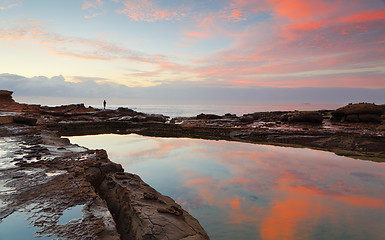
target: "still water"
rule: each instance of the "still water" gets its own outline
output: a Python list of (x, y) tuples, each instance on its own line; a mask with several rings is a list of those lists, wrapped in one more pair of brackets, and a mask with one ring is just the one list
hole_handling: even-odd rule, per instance
[(233, 142), (178, 138), (158, 138), (141, 136), (133, 135), (106, 135), (71, 137), (71, 142), (93, 149), (98, 148), (106, 149), (111, 160), (121, 164), (126, 172), (135, 173), (160, 192), (173, 198), (194, 216), (206, 230), (212, 240), (233, 239), (344, 239), (385, 239), (385, 164), (359, 160), (338, 156), (332, 153), (306, 149), (281, 147)]

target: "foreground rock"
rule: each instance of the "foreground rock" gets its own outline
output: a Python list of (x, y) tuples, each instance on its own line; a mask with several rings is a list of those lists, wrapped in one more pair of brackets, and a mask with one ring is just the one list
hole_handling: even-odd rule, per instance
[(109, 175), (100, 185), (98, 189), (102, 197), (107, 201), (109, 208), (113, 214), (121, 234), (125, 236), (121, 239), (182, 239), (186, 240), (203, 239), (208, 239), (207, 233), (203, 230), (198, 221), (185, 211), (172, 199), (162, 195), (141, 180), (139, 176), (127, 173), (118, 173)]
[(46, 129), (45, 123), (53, 121), (57, 123), (67, 120), (78, 120), (91, 115), (97, 118), (106, 119), (119, 116), (123, 113), (141, 117), (151, 122), (165, 122), (162, 115), (147, 115), (120, 108), (118, 113), (113, 112), (107, 116), (92, 108), (85, 108), (83, 104), (54, 107), (40, 107), (38, 112), (35, 108), (21, 107), (10, 98), (11, 93), (6, 93), (7, 98), (3, 102), (9, 103), (0, 114), (6, 121), (0, 122), (0, 239), (10, 239), (22, 235), (27, 239), (41, 237), (59, 239), (104, 239), (108, 240), (121, 239), (176, 239), (202, 240), (209, 239), (204, 229), (200, 226), (199, 222), (185, 211), (172, 199), (162, 195), (142, 181), (138, 176), (123, 172), (121, 165), (111, 162), (104, 150), (91, 150), (71, 144), (67, 139), (63, 139), (53, 131)]
[[(10, 124), (0, 126), (0, 144), (2, 151), (2, 160), (0, 164), (0, 226), (14, 220), (14, 216), (22, 214), (26, 220), (17, 222), (17, 231), (25, 231), (32, 226), (36, 229), (35, 236), (50, 237), (65, 239), (192, 239), (208, 239), (207, 235), (197, 220), (192, 217), (170, 198), (162, 195), (143, 182), (138, 176), (124, 173), (120, 165), (111, 162), (104, 150), (90, 150), (70, 144), (68, 140), (59, 138), (53, 132), (20, 125)], [(27, 238), (34, 238), (33, 234)], [(5, 234), (3, 230), (0, 235)]]
[[(18, 125), (0, 126), (1, 161), (0, 166), (0, 238), (7, 239), (22, 235), (27, 239), (32, 239), (39, 236), (66, 239), (120, 239), (119, 234), (116, 229), (114, 220), (105, 203), (94, 190), (85, 173), (85, 169), (93, 165), (98, 165), (102, 168), (119, 170), (121, 167), (103, 158), (100, 151), (92, 151), (71, 145), (66, 141), (51, 135), (51, 132), (41, 131), (35, 128)], [(27, 235), (31, 227), (36, 231)]]

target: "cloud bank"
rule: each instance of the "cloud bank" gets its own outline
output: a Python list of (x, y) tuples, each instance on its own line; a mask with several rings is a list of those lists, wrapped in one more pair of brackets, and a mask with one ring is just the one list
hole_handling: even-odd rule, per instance
[[(352, 102), (374, 102), (378, 104), (385, 104), (385, 88), (377, 89), (353, 88), (279, 88), (263, 87), (239, 88), (217, 87), (199, 87), (192, 85), (182, 85), (178, 86), (165, 84), (152, 87), (129, 87), (104, 81), (98, 78), (86, 78), (76, 77), (82, 81), (76, 82), (69, 82), (62, 76), (56, 76), (50, 78), (43, 76), (29, 78), (12, 74), (0, 74), (0, 85), (2, 89), (14, 91), (14, 95), (16, 99), (20, 97), (27, 100), (37, 97), (49, 97), (51, 100), (55, 98), (75, 98), (84, 102), (92, 100), (102, 101), (104, 99), (112, 99), (117, 104), (127, 103), (146, 104), (291, 104), (289, 103), (298, 104), (308, 103), (319, 104), (346, 104)], [(53, 102), (38, 102), (44, 105), (51, 105)]]

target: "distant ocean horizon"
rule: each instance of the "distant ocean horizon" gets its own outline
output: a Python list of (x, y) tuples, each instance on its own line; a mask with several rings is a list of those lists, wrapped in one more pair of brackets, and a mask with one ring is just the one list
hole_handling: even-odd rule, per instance
[[(187, 104), (186, 105), (176, 104), (175, 105), (169, 104), (134, 104), (132, 105), (113, 105), (107, 106), (107, 109), (116, 109), (120, 107), (125, 107), (136, 111), (145, 113), (150, 114), (162, 114), (171, 118), (178, 117), (190, 117), (195, 116), (201, 113), (223, 115), (227, 113), (235, 114), (238, 116), (242, 116), (244, 114), (257, 112), (280, 111), (292, 111), (296, 110), (300, 111), (323, 110), (332, 110), (344, 106), (340, 104), (247, 104), (221, 105)], [(97, 105), (96, 108), (102, 108), (102, 106)]]

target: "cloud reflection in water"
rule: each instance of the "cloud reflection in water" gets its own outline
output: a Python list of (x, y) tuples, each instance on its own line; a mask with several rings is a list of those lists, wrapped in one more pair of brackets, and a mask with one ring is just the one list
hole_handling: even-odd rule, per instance
[(101, 135), (97, 136), (72, 137), (71, 141), (90, 148), (103, 148), (107, 150), (112, 161), (122, 164), (125, 171), (137, 173), (147, 182), (161, 192), (174, 198), (202, 223), (212, 239), (331, 239), (379, 239), (385, 235), (385, 230), (381, 224), (385, 221), (385, 164), (351, 159), (330, 153), (306, 149), (288, 148), (232, 142), (177, 138), (157, 138), (134, 135)]

